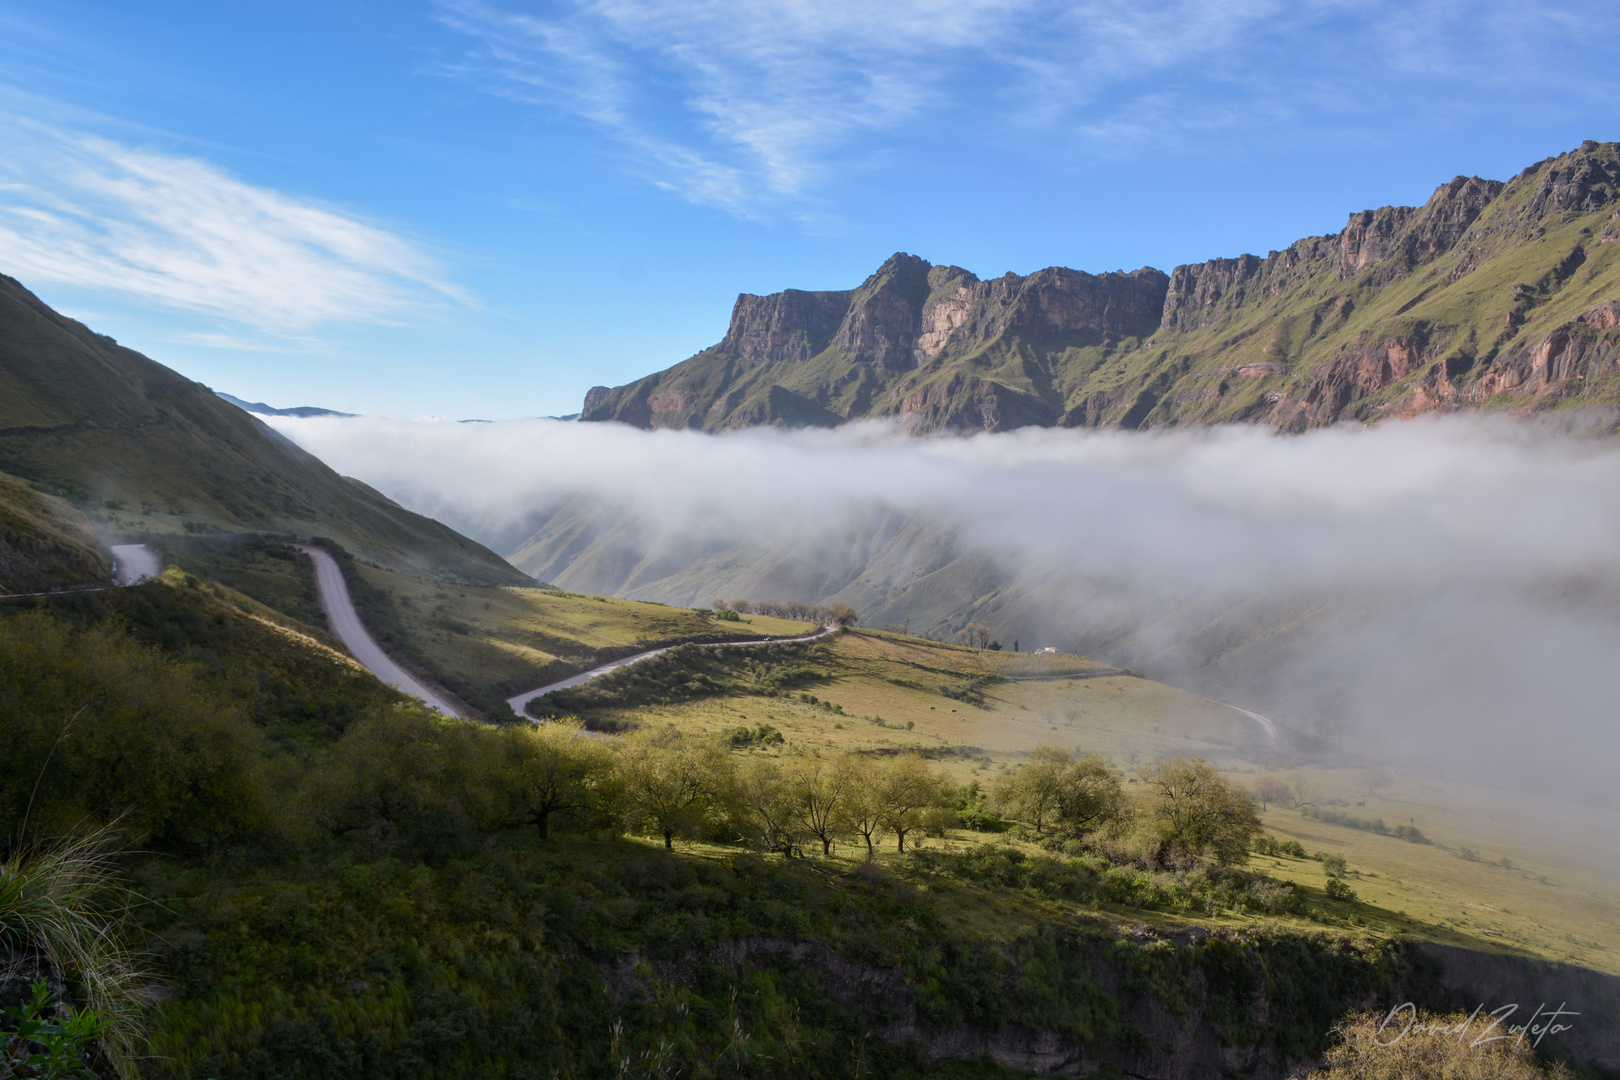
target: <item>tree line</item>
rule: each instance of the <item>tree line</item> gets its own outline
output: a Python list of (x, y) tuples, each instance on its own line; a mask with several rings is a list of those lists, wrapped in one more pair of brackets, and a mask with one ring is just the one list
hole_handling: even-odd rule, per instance
[(828, 605), (819, 605), (796, 601), (764, 601), (752, 602), (746, 599), (729, 599), (715, 598), (710, 602), (715, 611), (729, 611), (741, 614), (758, 614), (763, 616), (790, 620), (847, 626), (858, 625), (858, 614), (852, 606), (841, 602)]
[[(728, 752), (726, 741), (684, 735), (670, 728), (604, 741), (563, 722), (506, 732), (521, 762), (512, 796), (522, 819), (546, 836), (559, 817), (584, 826), (616, 827), (660, 838), (667, 849), (679, 837), (738, 842), (791, 857), (819, 848), (824, 857), (842, 842), (872, 853), (887, 840), (901, 853), (912, 836), (986, 821), (972, 810), (978, 787), (960, 788), (920, 755), (819, 754), (739, 755)], [(995, 783), (988, 800), (1000, 813), (1032, 830), (1037, 839), (1097, 840), (1115, 855), (1152, 865), (1185, 867), (1201, 861), (1230, 866), (1244, 861), (1261, 828), (1251, 800), (1201, 758), (1161, 762), (1141, 771), (1139, 794), (1128, 794), (1125, 780), (1095, 754), (1076, 755), (1056, 747), (1039, 747), (1030, 762)]]

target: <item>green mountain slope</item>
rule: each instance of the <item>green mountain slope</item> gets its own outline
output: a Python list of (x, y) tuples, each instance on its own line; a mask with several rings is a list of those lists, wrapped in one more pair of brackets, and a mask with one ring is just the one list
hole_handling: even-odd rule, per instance
[(83, 584), (106, 582), (111, 570), (83, 515), (59, 499), (40, 493), (16, 478), (0, 473), (0, 594), (30, 593)]
[(739, 296), (725, 340), (674, 367), (617, 389), (593, 388), (582, 417), (651, 427), (730, 428), (760, 424), (832, 426), (852, 418), (896, 416), (915, 430), (1012, 428), (1026, 425), (1143, 427), (1245, 421), (1295, 430), (1332, 422), (1465, 408), (1545, 409), (1620, 404), (1620, 143), (1592, 143), (1530, 167), (1506, 183), (1461, 176), (1441, 186), (1423, 207), (1388, 207), (1353, 214), (1339, 233), (1302, 239), (1285, 250), (1178, 267), (1169, 276), (1152, 269), (1094, 275), (1057, 267), (984, 281), (961, 269), (898, 253), (855, 291)]
[(408, 511), (363, 484), (338, 474), (211, 390), (53, 311), (12, 278), (0, 276), (0, 467), (89, 510), (104, 532), (259, 531), (330, 535), (370, 560), (403, 570), (489, 584), (527, 584), (529, 580), (488, 549), (423, 516)]

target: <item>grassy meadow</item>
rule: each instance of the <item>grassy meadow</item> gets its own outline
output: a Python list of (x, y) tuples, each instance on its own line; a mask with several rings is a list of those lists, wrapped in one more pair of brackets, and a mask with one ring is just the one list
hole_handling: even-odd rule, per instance
[[(1308, 803), (1361, 819), (1413, 825), (1432, 842), (1423, 844), (1303, 816), (1301, 809), (1270, 803), (1261, 820), (1278, 841), (1297, 840), (1307, 852), (1344, 855), (1359, 902), (1344, 910), (1350, 925), (1383, 935), (1403, 934), (1489, 951), (1519, 952), (1620, 974), (1620, 879), (1604, 857), (1620, 824), (1614, 811), (1422, 776), (1390, 775), (1369, 795), (1359, 767), (1291, 767), (1255, 721), (1216, 701), (1065, 654), (1011, 654), (969, 649), (884, 633), (857, 631), (798, 648), (811, 675), (783, 694), (732, 692), (673, 702), (604, 703), (582, 714), (608, 727), (669, 724), (689, 733), (720, 736), (737, 728), (769, 725), (783, 734), (782, 746), (750, 748), (752, 754), (920, 751), (962, 784), (976, 780), (987, 789), (1042, 744), (1097, 753), (1129, 777), (1146, 764), (1166, 757), (1203, 756), (1245, 788), (1270, 778), (1302, 789)], [(1256, 855), (1252, 867), (1320, 894), (1328, 877), (1317, 859)], [(960, 851), (989, 839), (1033, 852), (1039, 848), (1012, 838), (955, 830), (929, 844)]]

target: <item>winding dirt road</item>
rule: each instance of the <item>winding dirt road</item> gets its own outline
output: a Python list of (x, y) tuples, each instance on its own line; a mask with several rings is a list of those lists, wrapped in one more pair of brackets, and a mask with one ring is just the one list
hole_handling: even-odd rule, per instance
[(1271, 720), (1259, 714), (1222, 701), (1221, 704), (1250, 718), (1260, 725), (1270, 740), (1275, 741), (1278, 735), (1275, 723)]
[(390, 658), (369, 634), (354, 607), (340, 568), (333, 557), (321, 548), (299, 544), (293, 546), (311, 557), (314, 564), (320, 605), (327, 616), (332, 630), (362, 665), (383, 681), (420, 699), (431, 708), (447, 716), (460, 718), (461, 714)]
[[(530, 701), (559, 690), (573, 687), (626, 666), (661, 654), (677, 646), (666, 646), (633, 655), (629, 657), (602, 665), (580, 674), (507, 699), (509, 705), (517, 715), (527, 718), (526, 707)], [(836, 628), (829, 625), (812, 634), (790, 638), (751, 638), (732, 641), (706, 643), (701, 647), (714, 647), (730, 645), (757, 645), (811, 641), (835, 632)]]

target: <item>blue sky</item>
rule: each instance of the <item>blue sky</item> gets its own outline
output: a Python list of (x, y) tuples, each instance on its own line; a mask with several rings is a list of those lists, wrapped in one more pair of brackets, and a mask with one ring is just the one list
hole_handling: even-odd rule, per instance
[(737, 292), (852, 287), (897, 249), (989, 276), (1059, 264), (1096, 272), (1259, 252), (1340, 227), (1351, 210), (1418, 201), (1458, 172), (1501, 178), (1587, 138), (1620, 139), (1616, 5), (1477, 2), (1141, 2), (749, 0), (523, 2), (516, 0), (0, 3), (0, 266), (52, 304), (210, 386), (269, 403), (415, 415), (502, 417), (573, 412), (589, 385), (621, 383), (675, 362), (720, 339)]

